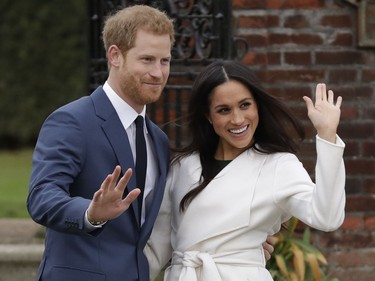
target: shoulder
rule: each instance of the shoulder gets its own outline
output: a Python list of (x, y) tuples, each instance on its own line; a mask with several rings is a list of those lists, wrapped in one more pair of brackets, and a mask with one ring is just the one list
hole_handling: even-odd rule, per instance
[(189, 165), (200, 163), (199, 153), (198, 152), (194, 152), (192, 153), (187, 155), (179, 158), (175, 161), (174, 160), (172, 166), (181, 167), (181, 166), (185, 167), (186, 166), (191, 166)]
[(249, 149), (248, 153), (249, 157), (254, 158), (254, 157), (259, 158), (265, 158), (266, 160), (266, 162), (274, 162), (283, 161), (294, 160), (298, 160), (297, 156), (295, 154), (288, 152), (282, 152), (264, 153), (254, 149)]
[(148, 117), (146, 117), (146, 119), (147, 129), (152, 131), (154, 133), (159, 135), (157, 136), (160, 136), (164, 138), (168, 138), (165, 132), (156, 124)]
[(168, 150), (169, 148), (169, 139), (166, 133), (156, 124), (148, 117), (146, 115), (146, 119), (147, 129), (151, 134), (153, 138), (157, 143), (161, 142), (163, 146), (168, 146)]
[(263, 163), (263, 169), (270, 171), (283, 170), (288, 169), (295, 165), (300, 166), (301, 164), (300, 160), (298, 158), (295, 154), (287, 152), (264, 153), (259, 152), (255, 150), (251, 150), (249, 154), (249, 161), (253, 162), (256, 158), (257, 159)]
[(91, 103), (89, 97), (83, 97), (79, 99), (74, 101), (73, 101), (58, 108), (51, 113), (49, 115), (44, 122), (43, 127), (49, 125), (50, 129), (57, 126), (62, 128), (67, 127), (71, 128), (83, 123), (92, 118), (88, 118), (93, 111), (92, 106), (90, 108), (89, 104)]
[(92, 105), (92, 101), (90, 97), (89, 96), (85, 96), (73, 101), (72, 101), (61, 107), (56, 110), (58, 112), (70, 112), (73, 114), (78, 114), (84, 110), (88, 105)]
[(105, 119), (112, 115), (115, 111), (115, 110), (107, 96), (100, 85), (96, 90), (89, 95), (84, 96), (78, 99), (72, 101), (68, 103), (57, 109), (54, 113), (61, 113), (70, 114), (75, 116), (79, 116), (80, 118), (87, 119), (87, 114), (91, 113), (99, 116)]
[(83, 111), (84, 105), (88, 103), (89, 101), (89, 97), (83, 97), (76, 100), (70, 102), (58, 108), (51, 112), (47, 118), (47, 120), (50, 119), (58, 118), (60, 116), (64, 116), (69, 115), (71, 116), (78, 115)]
[(179, 192), (185, 192), (184, 186), (185, 187), (189, 188), (194, 185), (198, 182), (201, 175), (202, 167), (201, 169), (200, 159), (198, 153), (194, 153), (183, 157), (177, 160), (172, 162), (168, 175), (168, 181), (169, 189), (172, 190), (175, 186), (179, 186), (178, 187)]
[(172, 160), (170, 170), (173, 173), (179, 173), (179, 171), (184, 171), (185, 174), (189, 173), (192, 171), (201, 169), (200, 159), (198, 153), (194, 152), (194, 153)]
[(300, 166), (301, 164), (300, 160), (298, 158), (295, 154), (286, 152), (277, 152), (279, 153), (275, 153), (268, 155), (270, 156), (268, 162), (271, 163), (275, 164), (278, 168), (279, 167), (287, 169), (289, 167), (296, 165)]

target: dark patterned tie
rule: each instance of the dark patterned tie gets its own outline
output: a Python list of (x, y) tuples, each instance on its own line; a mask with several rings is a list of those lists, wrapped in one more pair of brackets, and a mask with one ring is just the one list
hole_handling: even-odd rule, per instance
[(145, 182), (146, 177), (147, 157), (147, 152), (143, 126), (144, 126), (144, 119), (140, 114), (135, 120), (136, 128), (136, 176), (137, 188), (141, 189), (141, 193), (138, 198), (139, 212), (139, 217), (141, 221), (142, 200), (143, 201)]

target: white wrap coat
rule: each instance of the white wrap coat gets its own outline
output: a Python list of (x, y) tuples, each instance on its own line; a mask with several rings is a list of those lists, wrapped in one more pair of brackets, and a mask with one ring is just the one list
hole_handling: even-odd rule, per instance
[(282, 223), (294, 216), (310, 226), (323, 231), (331, 231), (337, 229), (344, 221), (345, 193), (345, 170), (343, 160), (344, 142), (338, 137), (335, 145), (317, 137), (317, 146), (316, 183), (313, 182), (302, 164), (295, 155), (288, 153), (262, 154), (250, 148), (228, 164), (191, 203), (183, 214), (179, 210), (180, 201), (187, 192), (196, 186), (201, 174), (200, 156), (194, 154), (183, 159), (171, 167), (168, 178), (163, 202), (150, 239), (145, 251), (149, 261), (152, 276), (172, 258), (171, 265), (165, 271), (165, 281), (210, 281), (273, 280), (266, 269), (262, 245), (268, 236), (279, 232)]

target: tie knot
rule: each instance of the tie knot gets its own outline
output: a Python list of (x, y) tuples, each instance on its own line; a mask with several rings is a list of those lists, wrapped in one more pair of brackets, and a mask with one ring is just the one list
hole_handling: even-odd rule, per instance
[(143, 128), (144, 120), (144, 118), (140, 115), (138, 115), (138, 116), (135, 120), (136, 127), (139, 128)]

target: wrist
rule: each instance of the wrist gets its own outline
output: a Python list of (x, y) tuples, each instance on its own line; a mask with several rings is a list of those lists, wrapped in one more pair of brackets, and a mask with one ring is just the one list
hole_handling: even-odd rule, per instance
[(95, 226), (97, 226), (105, 224), (107, 221), (96, 221), (88, 220), (90, 224), (91, 224)]
[(86, 210), (86, 218), (89, 223), (94, 226), (99, 226), (103, 225), (108, 221), (104, 220), (100, 221), (101, 220), (96, 220), (90, 217), (88, 210)]
[(331, 134), (324, 134), (320, 133), (320, 135), (318, 132), (318, 136), (322, 139), (329, 142), (334, 143), (336, 143), (336, 132), (335, 134), (329, 133)]

